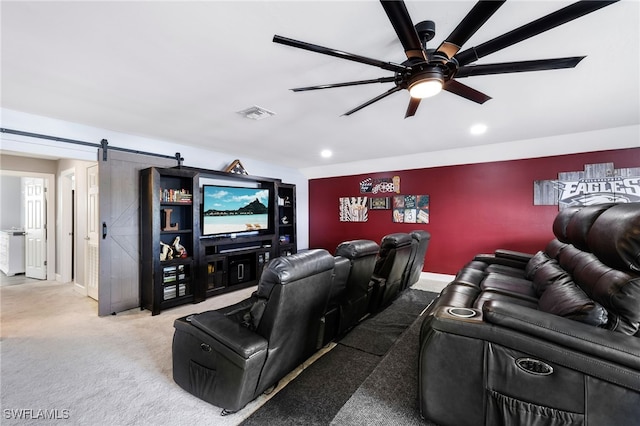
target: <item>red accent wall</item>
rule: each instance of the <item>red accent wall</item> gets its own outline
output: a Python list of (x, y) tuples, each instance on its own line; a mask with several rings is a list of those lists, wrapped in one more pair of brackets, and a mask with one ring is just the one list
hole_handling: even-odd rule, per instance
[[(431, 241), (427, 252), (424, 271), (449, 274), (454, 274), (477, 253), (489, 253), (501, 248), (533, 253), (544, 248), (549, 240), (553, 238), (551, 227), (558, 210), (558, 206), (533, 206), (533, 181), (557, 179), (558, 172), (582, 171), (585, 164), (613, 162), (616, 168), (640, 167), (640, 148), (624, 149), (530, 159), (396, 171), (309, 180), (309, 247), (324, 248), (333, 253), (340, 242), (353, 239), (369, 239), (379, 242), (384, 235), (396, 232), (409, 232), (415, 229), (424, 229), (431, 233)], [(339, 197), (367, 195), (359, 193), (359, 183), (366, 178), (388, 178), (400, 176), (400, 195), (428, 194), (430, 198), (430, 224), (392, 223), (391, 210), (369, 210), (367, 223), (339, 222)]]

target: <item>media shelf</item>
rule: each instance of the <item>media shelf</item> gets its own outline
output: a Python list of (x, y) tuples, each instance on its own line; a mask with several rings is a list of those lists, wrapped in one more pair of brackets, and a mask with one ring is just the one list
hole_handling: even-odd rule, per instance
[(257, 285), (265, 266), (273, 257), (273, 246), (274, 236), (265, 236), (258, 238), (240, 239), (234, 242), (224, 241), (213, 241), (206, 239), (201, 240), (202, 250), (201, 257), (202, 261), (201, 271), (206, 283), (205, 297), (209, 297), (230, 291), (234, 291), (246, 287)]
[(141, 233), (140, 306), (149, 310), (156, 316), (163, 309), (190, 302), (199, 301), (195, 276), (199, 233), (199, 193), (197, 173), (178, 169), (149, 168), (140, 171), (140, 227)]
[[(274, 257), (292, 254), (297, 251), (295, 185), (283, 183), (277, 179), (240, 175), (181, 166), (174, 168), (150, 168), (140, 171), (140, 232), (141, 244), (140, 287), (140, 306), (155, 315), (168, 308), (188, 303), (198, 303), (209, 297), (257, 285), (265, 267)], [(203, 231), (205, 212), (202, 201), (205, 186), (219, 186), (224, 186), (265, 189), (269, 192), (268, 222), (266, 228), (262, 222), (260, 228), (222, 234), (217, 234), (205, 226)], [(256, 222), (248, 222), (255, 227)], [(202, 235), (205, 230), (210, 235)]]
[(278, 183), (277, 188), (277, 195), (278, 215), (277, 219), (278, 235), (278, 256), (286, 256), (297, 252), (296, 229), (296, 192), (295, 185), (291, 184)]

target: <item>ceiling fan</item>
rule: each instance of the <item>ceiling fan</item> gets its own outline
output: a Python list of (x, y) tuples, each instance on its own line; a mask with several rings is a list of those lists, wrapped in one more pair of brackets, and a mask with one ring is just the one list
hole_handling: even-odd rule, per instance
[(435, 22), (423, 20), (414, 26), (404, 1), (381, 0), (382, 5), (405, 51), (407, 59), (400, 64), (382, 61), (346, 52), (275, 35), (273, 42), (344, 59), (378, 67), (382, 69), (394, 72), (393, 76), (364, 80), (296, 88), (291, 89), (295, 92), (378, 83), (395, 83), (393, 88), (343, 114), (350, 115), (400, 90), (407, 89), (411, 96), (405, 118), (415, 115), (421, 99), (432, 96), (444, 90), (481, 104), (492, 98), (456, 80), (473, 76), (570, 68), (574, 68), (585, 56), (476, 65), (472, 63), (481, 58), (616, 2), (584, 0), (565, 7), (477, 46), (461, 51), (462, 46), (499, 8), (506, 1), (478, 1), (448, 37), (436, 49), (428, 49), (427, 44), (435, 35)]

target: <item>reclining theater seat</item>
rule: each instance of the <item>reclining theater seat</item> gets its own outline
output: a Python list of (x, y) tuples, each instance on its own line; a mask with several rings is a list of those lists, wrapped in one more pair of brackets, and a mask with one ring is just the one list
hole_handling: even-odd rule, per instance
[(625, 425), (638, 424), (640, 417), (640, 203), (589, 206), (559, 211), (552, 227), (556, 238), (548, 243), (544, 251), (520, 257), (521, 268), (517, 266), (517, 254), (498, 251), (493, 255), (479, 255), (463, 268), (426, 312), (420, 335), (419, 401), (422, 416), (442, 426), (449, 425)]
[(403, 284), (403, 290), (415, 284), (419, 279), (424, 266), (425, 258), (431, 236), (429, 232), (422, 230), (416, 230), (409, 233), (413, 240), (412, 245), (412, 252), (407, 266), (408, 271), (405, 275), (405, 281)]
[(385, 236), (382, 238), (378, 255), (375, 265), (372, 279), (373, 283), (373, 293), (369, 309), (371, 313), (376, 312), (385, 307), (400, 294), (406, 281), (406, 276), (408, 272), (407, 266), (411, 255), (413, 238), (407, 233), (394, 233)]
[(235, 305), (219, 310), (209, 311), (178, 319), (174, 323), (175, 331), (173, 341), (173, 375), (175, 382), (187, 391), (208, 402), (224, 409), (223, 414), (239, 410), (299, 365), (316, 351), (321, 318), (325, 312), (331, 288), (334, 263), (334, 257), (325, 250), (316, 249), (300, 252), (290, 256), (273, 259), (262, 273), (256, 292), (249, 298)]
[(347, 259), (349, 266), (348, 274), (344, 286), (344, 292), (336, 297), (335, 302), (339, 309), (339, 322), (336, 335), (341, 335), (359, 322), (368, 312), (372, 291), (371, 280), (380, 246), (374, 241), (361, 239), (343, 242), (335, 250), (336, 264), (340, 263), (340, 259)]

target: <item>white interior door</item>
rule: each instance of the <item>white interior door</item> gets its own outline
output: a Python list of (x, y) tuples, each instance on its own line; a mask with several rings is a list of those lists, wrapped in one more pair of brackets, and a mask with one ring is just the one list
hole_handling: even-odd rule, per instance
[(46, 195), (44, 182), (44, 178), (30, 178), (26, 177), (21, 179), (24, 192), (25, 214), (25, 276), (38, 279), (47, 279), (47, 238), (46, 205)]
[(85, 253), (84, 258), (86, 259), (85, 270), (85, 280), (88, 296), (96, 300), (99, 298), (99, 277), (100, 273), (99, 268), (100, 261), (99, 256), (99, 186), (98, 165), (94, 165), (87, 168), (87, 234), (85, 237)]

